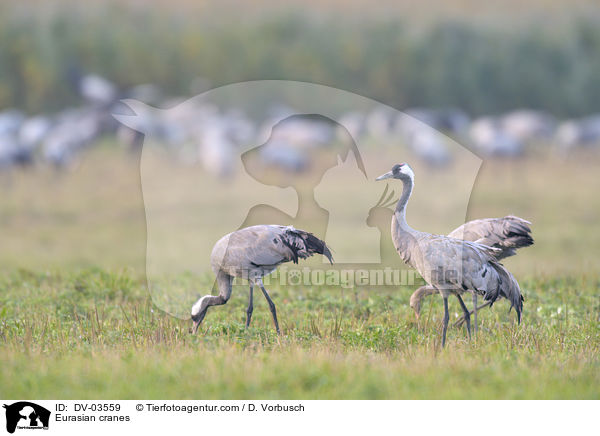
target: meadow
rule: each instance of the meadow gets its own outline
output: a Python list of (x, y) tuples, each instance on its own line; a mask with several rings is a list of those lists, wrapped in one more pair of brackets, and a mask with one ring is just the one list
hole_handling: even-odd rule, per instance
[[(584, 151), (563, 159), (551, 153), (536, 153), (517, 161), (484, 162), (469, 202), (466, 219), (513, 214), (532, 220), (535, 244), (505, 262), (519, 280), (525, 299), (523, 323), (519, 326), (505, 301), (480, 312), (478, 339), (468, 342), (464, 328), (450, 328), (446, 349), (440, 348), (441, 299), (433, 296), (423, 305), (421, 321), (417, 322), (407, 300), (415, 287), (343, 289), (333, 286), (270, 286), (270, 293), (277, 306), (283, 335), (276, 336), (265, 300), (257, 294), (252, 326), (244, 330), (247, 293), (236, 291), (227, 305), (210, 310), (197, 336), (190, 335), (191, 321), (166, 314), (148, 295), (145, 273), (145, 218), (140, 186), (139, 159), (135, 156), (125, 157), (108, 143), (86, 154), (78, 168), (62, 173), (42, 168), (2, 175), (0, 206), (1, 251), (0, 265), (0, 398), (81, 398), (334, 399), (600, 399), (600, 270), (598, 260), (600, 240), (598, 157)], [(444, 232), (452, 228), (443, 215), (423, 209), (416, 199), (408, 218), (419, 229)], [(213, 277), (207, 273), (192, 276), (198, 289), (210, 289)], [(393, 150), (366, 150), (366, 155), (388, 162)], [(430, 178), (459, 177), (457, 173), (432, 174)], [(451, 316), (458, 317), (459, 306), (451, 299)], [(433, 194), (422, 188), (415, 196), (427, 197)], [(451, 191), (439, 203), (452, 202)], [(358, 202), (372, 203), (372, 198), (356, 198)], [(428, 170), (415, 164), (417, 175)]]

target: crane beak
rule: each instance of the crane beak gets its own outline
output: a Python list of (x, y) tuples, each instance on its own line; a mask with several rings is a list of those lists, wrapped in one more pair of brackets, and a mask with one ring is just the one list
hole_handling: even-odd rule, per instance
[(195, 334), (196, 334), (198, 330), (201, 323), (206, 315), (207, 309), (204, 310), (204, 311), (199, 314), (195, 316), (192, 316), (193, 325), (191, 329), (190, 328), (190, 333)]
[(376, 178), (375, 180), (378, 181), (390, 178), (393, 178), (393, 172), (391, 171), (388, 172)]
[(193, 321), (193, 326), (191, 330), (190, 329), (190, 333), (195, 334), (196, 334), (199, 327), (200, 323), (199, 321)]

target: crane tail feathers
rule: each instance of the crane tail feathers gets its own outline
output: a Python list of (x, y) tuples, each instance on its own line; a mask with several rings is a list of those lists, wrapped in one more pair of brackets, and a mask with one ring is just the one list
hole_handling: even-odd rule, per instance
[(502, 219), (504, 227), (503, 238), (498, 245), (506, 250), (506, 256), (514, 255), (517, 249), (527, 247), (534, 244), (534, 240), (531, 234), (530, 222), (515, 216), (508, 216)]
[(520, 324), (522, 315), (524, 298), (522, 294), (518, 283), (512, 274), (505, 269), (503, 265), (497, 262), (490, 262), (492, 266), (498, 275), (498, 286), (496, 291), (491, 298), (485, 298), (495, 300), (499, 296), (506, 298), (511, 303), (511, 310), (513, 306), (517, 314), (518, 323)]
[(314, 253), (324, 255), (332, 265), (333, 263), (333, 259), (331, 251), (324, 241), (323, 241), (311, 233), (291, 227), (286, 228), (286, 233), (280, 238), (285, 245), (290, 249), (293, 262), (297, 263), (299, 258), (306, 258), (312, 256)]
[(308, 232), (305, 241), (308, 250), (313, 252), (319, 254), (323, 255), (329, 260), (330, 264), (333, 264), (333, 259), (332, 254), (329, 248), (324, 241), (321, 240), (312, 234)]

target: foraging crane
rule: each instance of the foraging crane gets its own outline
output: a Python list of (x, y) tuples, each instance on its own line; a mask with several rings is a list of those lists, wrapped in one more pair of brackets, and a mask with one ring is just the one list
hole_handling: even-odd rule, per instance
[(550, 115), (541, 111), (526, 109), (521, 109), (507, 113), (500, 118), (500, 125), (504, 132), (522, 142), (540, 141), (550, 139), (554, 132), (556, 127), (556, 120)]
[[(529, 246), (534, 243), (531, 233), (530, 222), (515, 216), (507, 216), (502, 218), (490, 218), (473, 220), (462, 225), (447, 235), (450, 237), (470, 241), (500, 249), (495, 258), (499, 260), (515, 255), (517, 249)], [(421, 303), (424, 297), (438, 293), (433, 286), (421, 286), (410, 296), (410, 305), (413, 309), (418, 321), (420, 313)], [(477, 294), (473, 293), (473, 309), (470, 313), (474, 314), (474, 329), (477, 333), (477, 311), (491, 304), (489, 301), (477, 307)], [(463, 317), (457, 324), (461, 324), (467, 319)]]
[(521, 319), (523, 300), (518, 283), (512, 275), (495, 258), (501, 250), (474, 242), (422, 232), (411, 228), (406, 221), (406, 205), (411, 195), (414, 184), (414, 172), (408, 164), (395, 164), (391, 170), (375, 179), (382, 180), (390, 178), (400, 179), (403, 183), (403, 190), (392, 219), (391, 232), (395, 248), (405, 263), (415, 268), (428, 284), (434, 287), (444, 298), (444, 312), (442, 338), (442, 347), (445, 346), (447, 328), (449, 319), (448, 304), (448, 296), (452, 294), (456, 295), (466, 318), (467, 332), (471, 337), (470, 314), (461, 297), (464, 292), (477, 293), (492, 303), (499, 297), (507, 298), (516, 310), (519, 324)]
[(600, 139), (600, 114), (594, 114), (578, 120), (569, 120), (560, 124), (556, 132), (556, 140), (560, 146), (559, 151), (564, 152), (569, 152), (578, 147), (592, 146), (599, 143)]
[(217, 296), (209, 295), (201, 297), (192, 307), (191, 316), (193, 323), (192, 333), (196, 333), (210, 306), (223, 305), (230, 299), (234, 277), (241, 277), (248, 280), (250, 284), (249, 301), (246, 320), (246, 328), (250, 325), (253, 308), (253, 288), (255, 284), (260, 287), (269, 305), (277, 333), (280, 334), (275, 305), (268, 294), (262, 282), (262, 277), (274, 271), (280, 264), (291, 261), (298, 264), (298, 259), (305, 259), (316, 253), (324, 255), (332, 264), (333, 260), (330, 251), (326, 244), (311, 233), (290, 226), (270, 225), (256, 225), (238, 230), (222, 237), (214, 246), (211, 255), (211, 266), (216, 276), (216, 281), (219, 292)]
[(486, 156), (503, 157), (517, 157), (523, 154), (524, 148), (524, 143), (513, 135), (508, 131), (504, 129), (502, 123), (497, 118), (491, 117), (482, 117), (472, 122), (468, 132), (469, 137), (471, 142), (480, 153)]

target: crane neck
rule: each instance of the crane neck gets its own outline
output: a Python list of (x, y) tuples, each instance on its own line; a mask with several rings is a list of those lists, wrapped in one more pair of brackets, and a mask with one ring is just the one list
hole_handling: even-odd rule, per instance
[(412, 193), (414, 183), (411, 177), (410, 178), (402, 179), (403, 185), (403, 189), (402, 194), (398, 202), (394, 213), (395, 223), (398, 230), (408, 231), (412, 231), (412, 228), (407, 224), (406, 219), (406, 206), (410, 197)]

